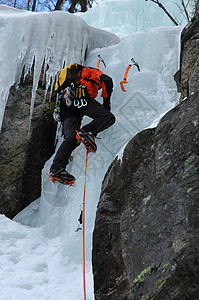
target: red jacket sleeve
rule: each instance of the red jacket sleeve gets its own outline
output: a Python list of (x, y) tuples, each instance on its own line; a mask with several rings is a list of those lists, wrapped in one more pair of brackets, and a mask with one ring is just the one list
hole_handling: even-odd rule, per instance
[(110, 102), (110, 98), (112, 91), (113, 86), (112, 79), (107, 75), (103, 74), (103, 72), (97, 69), (93, 68), (88, 68), (86, 67), (82, 69), (82, 71), (78, 74), (80, 77), (79, 83), (86, 85), (88, 91), (91, 96), (91, 97), (95, 98), (96, 97), (98, 93), (98, 89), (96, 85), (100, 85), (102, 89), (101, 97), (103, 97), (103, 99), (109, 99)]

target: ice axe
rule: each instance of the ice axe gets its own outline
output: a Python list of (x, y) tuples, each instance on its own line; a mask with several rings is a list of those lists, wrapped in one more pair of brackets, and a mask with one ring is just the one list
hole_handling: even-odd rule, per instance
[(138, 68), (139, 73), (140, 71), (140, 69), (138, 64), (132, 57), (131, 62), (127, 67), (124, 74), (124, 79), (121, 81), (120, 82), (121, 89), (125, 92), (127, 91), (124, 89), (124, 85), (122, 84), (127, 83), (128, 83), (127, 81), (127, 77), (129, 70), (133, 64), (134, 65)]
[(97, 69), (99, 69), (100, 61), (104, 64), (104, 65), (106, 69), (106, 65), (104, 61), (100, 55), (98, 55), (97, 65)]

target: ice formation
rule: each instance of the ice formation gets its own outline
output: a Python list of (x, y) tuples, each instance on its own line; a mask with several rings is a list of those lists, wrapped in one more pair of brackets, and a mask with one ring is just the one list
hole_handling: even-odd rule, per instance
[[(1, 127), (5, 108), (10, 88), (13, 85), (17, 86), (21, 80), (22, 72), (24, 72), (24, 77), (32, 70), (33, 64), (33, 79), (32, 98), (30, 116), (30, 121), (33, 111), (36, 91), (43, 66), (45, 74), (45, 80), (46, 90), (53, 87), (55, 77), (64, 66), (72, 62), (83, 63), (85, 59), (87, 50), (92, 50), (92, 47), (101, 47), (105, 44), (109, 45), (119, 41), (113, 34), (107, 33), (101, 30), (96, 30), (90, 26), (78, 16), (66, 12), (36, 13), (19, 10), (2, 5), (0, 5), (0, 61), (1, 66), (0, 81), (0, 96), (1, 100), (0, 107), (0, 129)], [(95, 30), (98, 32), (96, 40)], [(89, 43), (90, 35), (93, 37)]]

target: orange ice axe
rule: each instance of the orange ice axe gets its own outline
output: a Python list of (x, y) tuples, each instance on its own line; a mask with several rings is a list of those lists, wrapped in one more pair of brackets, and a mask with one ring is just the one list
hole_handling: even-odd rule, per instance
[(97, 66), (96, 68), (99, 69), (100, 61), (104, 64), (104, 65), (106, 69), (106, 65), (104, 61), (100, 55), (98, 55)]
[(132, 57), (131, 62), (127, 67), (124, 74), (124, 78), (121, 82), (120, 80), (120, 84), (121, 88), (125, 93), (126, 91), (124, 87), (124, 84), (129, 82), (127, 82), (127, 77), (129, 70), (133, 64), (134, 65), (138, 68), (138, 71), (140, 71), (140, 69), (138, 64)]

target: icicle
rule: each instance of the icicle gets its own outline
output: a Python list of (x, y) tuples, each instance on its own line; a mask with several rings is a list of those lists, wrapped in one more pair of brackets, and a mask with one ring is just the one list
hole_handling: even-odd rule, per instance
[(44, 57), (43, 58), (42, 56), (38, 58), (36, 56), (34, 60), (35, 61), (34, 68), (34, 75), (32, 91), (31, 103), (30, 110), (29, 121), (28, 134), (30, 134), (31, 124), (32, 117), (34, 108), (34, 106), (36, 95), (37, 90), (40, 76), (41, 75), (42, 65), (43, 65)]
[(50, 88), (50, 98), (52, 94), (55, 77), (63, 66), (72, 62), (82, 63), (85, 55), (88, 42), (89, 28), (87, 24), (79, 17), (66, 13), (61, 12), (45, 13), (35, 13), (23, 11), (19, 18), (18, 10), (8, 10), (6, 15), (0, 11), (1, 25), (0, 37), (1, 41), (0, 47), (1, 59), (0, 94), (1, 94), (0, 111), (0, 129), (2, 124), (4, 112), (10, 88), (12, 85), (19, 86), (22, 74), (24, 81), (28, 74), (33, 73), (33, 79), (32, 94), (29, 121), (28, 132), (30, 135), (31, 123), (37, 90), (42, 68), (43, 66), (43, 84), (46, 84), (45, 98)]
[(4, 114), (7, 101), (9, 93), (9, 89), (6, 91), (1, 91), (0, 96), (1, 102), (2, 100), (0, 107), (0, 131), (1, 133), (1, 129), (3, 121)]

